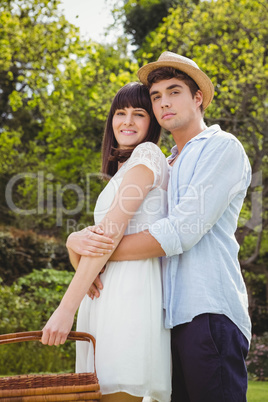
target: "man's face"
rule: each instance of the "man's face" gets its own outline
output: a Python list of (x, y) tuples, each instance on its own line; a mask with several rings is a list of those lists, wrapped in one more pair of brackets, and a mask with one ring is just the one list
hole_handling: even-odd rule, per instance
[(174, 131), (188, 128), (196, 118), (200, 118), (201, 116), (200, 106), (202, 102), (202, 92), (199, 90), (193, 97), (188, 86), (182, 81), (176, 78), (171, 78), (171, 79), (158, 82), (153, 84), (150, 90), (150, 95), (155, 116), (161, 126), (172, 133)]

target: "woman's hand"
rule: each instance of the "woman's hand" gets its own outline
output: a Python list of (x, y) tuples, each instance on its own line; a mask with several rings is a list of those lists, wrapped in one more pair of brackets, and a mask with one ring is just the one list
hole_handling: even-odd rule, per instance
[(71, 329), (74, 321), (74, 316), (73, 312), (68, 311), (60, 306), (54, 311), (54, 312), (48, 321), (43, 329), (43, 333), (42, 335), (41, 342), (45, 345), (57, 345), (64, 344)]
[(95, 257), (102, 256), (111, 252), (114, 248), (113, 244), (114, 242), (110, 237), (104, 236), (103, 231), (100, 226), (90, 226), (80, 231), (71, 233), (67, 238), (66, 247), (72, 250), (77, 254), (81, 256), (88, 256)]

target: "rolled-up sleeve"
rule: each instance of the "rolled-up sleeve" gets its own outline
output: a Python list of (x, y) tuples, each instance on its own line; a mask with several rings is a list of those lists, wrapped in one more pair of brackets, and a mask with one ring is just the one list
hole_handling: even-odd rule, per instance
[[(212, 228), (230, 206), (230, 213), (233, 214), (234, 230), (237, 223), (238, 216), (251, 179), (251, 169), (248, 159), (242, 146), (236, 139), (217, 137), (209, 141), (207, 146), (203, 148), (193, 169), (193, 173), (189, 183), (179, 186), (179, 179), (169, 191), (172, 191), (172, 199), (176, 201), (167, 218), (161, 219), (150, 226), (149, 232), (160, 244), (167, 256), (179, 254), (191, 249)], [(179, 169), (184, 169), (182, 164)], [(179, 175), (184, 175), (182, 170)], [(175, 164), (173, 168), (177, 168)]]
[(175, 227), (174, 222), (177, 223), (176, 217), (168, 217), (157, 221), (149, 227), (149, 232), (160, 244), (162, 248), (165, 252), (166, 256), (171, 256), (177, 254), (181, 254), (183, 251), (179, 234)]

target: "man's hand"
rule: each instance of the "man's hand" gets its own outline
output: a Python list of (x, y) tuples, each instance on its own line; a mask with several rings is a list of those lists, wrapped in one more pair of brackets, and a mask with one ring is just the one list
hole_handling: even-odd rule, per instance
[(115, 249), (113, 245), (114, 241), (108, 237), (103, 235), (103, 231), (100, 226), (95, 226), (90, 226), (80, 231), (71, 233), (67, 238), (66, 247), (72, 250), (77, 254), (81, 256), (87, 256), (96, 257), (104, 255), (109, 253)]
[(103, 273), (106, 267), (104, 266), (102, 270), (101, 270), (99, 275), (98, 275), (93, 283), (90, 287), (87, 293), (89, 297), (93, 300), (95, 296), (97, 299), (100, 295), (100, 290), (104, 289), (103, 288), (103, 285), (100, 278), (100, 274)]

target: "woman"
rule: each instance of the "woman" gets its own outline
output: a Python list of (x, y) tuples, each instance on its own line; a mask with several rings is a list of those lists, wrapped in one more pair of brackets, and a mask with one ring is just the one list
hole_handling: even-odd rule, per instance
[[(80, 303), (77, 325), (77, 330), (91, 333), (96, 339), (96, 368), (104, 401), (141, 401), (144, 396), (149, 396), (158, 401), (165, 402), (170, 401), (170, 349), (169, 332), (163, 328), (162, 307), (161, 266), (158, 258), (136, 261), (108, 262), (112, 250), (99, 257), (81, 257), (69, 248), (72, 265), (78, 269), (58, 308), (53, 314), (44, 328), (42, 342), (51, 345), (64, 343), (73, 323), (74, 315)], [(160, 127), (154, 117), (147, 88), (139, 83), (132, 83), (123, 87), (114, 98), (107, 121), (103, 142), (102, 172), (112, 177), (97, 201), (94, 214), (96, 223), (101, 225), (105, 235), (113, 238), (115, 248), (125, 234), (129, 234), (144, 230), (151, 224), (166, 214), (166, 191), (168, 178), (167, 165), (164, 156), (156, 144), (160, 135)], [(92, 349), (83, 342), (77, 342), (76, 372), (92, 371)], [(85, 294), (105, 263), (106, 267), (102, 277), (104, 288), (100, 297), (92, 300)]]

